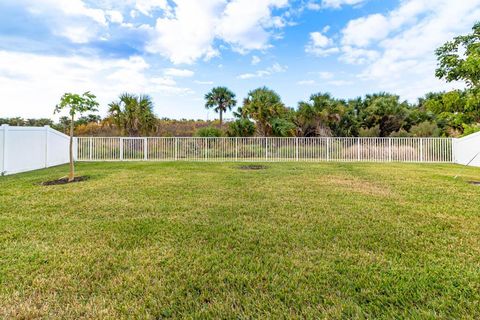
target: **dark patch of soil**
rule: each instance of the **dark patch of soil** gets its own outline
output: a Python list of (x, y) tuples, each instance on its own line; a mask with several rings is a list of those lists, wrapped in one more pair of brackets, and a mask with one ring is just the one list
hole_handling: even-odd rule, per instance
[(69, 183), (68, 178), (63, 178), (56, 180), (42, 182), (41, 185), (46, 186), (62, 185), (72, 183), (82, 182), (87, 180), (90, 178), (87, 176), (80, 176), (74, 178), (74, 181), (70, 182)]
[(245, 166), (240, 166), (239, 169), (242, 170), (266, 170), (267, 168), (267, 166), (259, 165), (243, 165)]
[(468, 181), (469, 184), (476, 186), (480, 186), (480, 181)]

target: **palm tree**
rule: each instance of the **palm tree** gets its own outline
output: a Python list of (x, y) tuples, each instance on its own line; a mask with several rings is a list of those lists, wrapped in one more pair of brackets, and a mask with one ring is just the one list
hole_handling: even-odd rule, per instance
[(215, 87), (208, 93), (205, 96), (206, 103), (205, 106), (208, 109), (213, 109), (217, 113), (219, 113), (220, 121), (220, 128), (223, 124), (223, 113), (224, 113), (231, 109), (235, 106), (237, 102), (235, 99), (236, 95), (226, 87)]
[(319, 136), (333, 136), (332, 127), (335, 127), (340, 121), (346, 109), (343, 101), (337, 100), (327, 93), (319, 93), (311, 96), (309, 102), (300, 102), (297, 116), (297, 120), (302, 124), (302, 129), (304, 134), (310, 136), (310, 135)]
[(266, 87), (262, 87), (249, 92), (247, 98), (245, 98), (241, 110), (243, 117), (254, 120), (256, 124), (257, 133), (261, 136), (269, 136), (273, 134), (273, 121), (284, 117), (288, 112), (288, 110), (283, 103), (279, 95), (274, 91)]
[(119, 101), (113, 102), (109, 104), (109, 111), (110, 117), (117, 127), (119, 127), (122, 133), (130, 136), (149, 135), (155, 128), (156, 118), (153, 112), (153, 102), (149, 96), (143, 95), (138, 96), (136, 95), (125, 93), (120, 96)]

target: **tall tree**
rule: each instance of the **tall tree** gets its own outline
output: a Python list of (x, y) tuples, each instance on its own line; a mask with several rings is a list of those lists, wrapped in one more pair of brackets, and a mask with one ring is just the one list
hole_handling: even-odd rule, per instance
[(336, 132), (333, 132), (340, 122), (344, 113), (346, 112), (346, 107), (344, 102), (333, 98), (327, 93), (319, 93), (311, 96), (309, 102), (300, 102), (297, 117), (299, 123), (302, 123), (303, 136), (330, 136)]
[(155, 129), (156, 123), (156, 118), (153, 112), (153, 103), (150, 97), (146, 95), (136, 95), (125, 93), (120, 96), (118, 101), (109, 104), (109, 116), (115, 124), (122, 132), (122, 134), (131, 136), (148, 135), (152, 133)]
[(99, 104), (96, 100), (96, 96), (89, 92), (85, 92), (84, 94), (80, 95), (79, 94), (65, 93), (62, 97), (59, 104), (55, 108), (54, 113), (59, 113), (63, 111), (61, 110), (67, 109), (70, 116), (70, 139), (69, 148), (70, 166), (70, 170), (68, 178), (68, 182), (72, 182), (74, 179), (74, 172), (73, 149), (73, 140), (75, 117), (77, 114), (81, 114), (85, 112), (96, 112)]
[(380, 136), (387, 137), (394, 132), (398, 131), (404, 127), (406, 123), (405, 121), (410, 111), (410, 105), (406, 102), (400, 102), (400, 98), (399, 96), (386, 93), (379, 93), (377, 94), (367, 95), (363, 101), (359, 111), (359, 117), (362, 122), (362, 127), (369, 129), (378, 126), (380, 130)]
[(226, 87), (214, 87), (210, 92), (205, 95), (205, 101), (206, 99), (205, 107), (208, 109), (213, 109), (217, 113), (219, 113), (220, 121), (220, 126), (223, 127), (223, 114), (229, 110), (230, 110), (235, 106), (237, 102), (235, 99), (236, 95)]
[(274, 119), (281, 118), (289, 112), (281, 100), (280, 96), (275, 91), (271, 90), (266, 87), (262, 87), (251, 91), (245, 99), (241, 110), (243, 117), (251, 119), (255, 121), (258, 134), (262, 136), (269, 136), (273, 134), (273, 123)]

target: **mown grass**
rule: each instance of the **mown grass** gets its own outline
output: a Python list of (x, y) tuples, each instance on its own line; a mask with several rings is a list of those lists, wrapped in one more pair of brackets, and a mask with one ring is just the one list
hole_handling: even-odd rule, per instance
[(239, 164), (201, 163), (84, 163), (77, 165), (78, 173), (92, 177), (86, 182), (60, 186), (40, 186), (40, 182), (62, 177), (68, 168), (62, 167), (0, 178), (0, 318), (152, 318), (404, 318), (480, 318), (480, 187), (469, 185), (467, 180), (480, 180), (480, 169), (448, 165), (295, 163), (283, 164), (267, 164), (268, 170), (254, 171), (239, 170)]

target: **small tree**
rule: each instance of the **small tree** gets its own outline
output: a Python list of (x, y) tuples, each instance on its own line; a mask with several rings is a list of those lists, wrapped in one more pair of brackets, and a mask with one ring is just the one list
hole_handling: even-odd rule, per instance
[(205, 95), (206, 104), (205, 105), (207, 109), (213, 108), (215, 112), (219, 113), (220, 119), (220, 128), (223, 124), (223, 113), (224, 113), (231, 109), (235, 106), (237, 102), (235, 99), (236, 95), (226, 87), (217, 87), (213, 88), (210, 92)]
[(66, 108), (68, 110), (70, 117), (70, 143), (69, 148), (70, 166), (70, 170), (68, 178), (68, 182), (74, 181), (74, 172), (73, 149), (73, 140), (75, 121), (75, 117), (77, 114), (81, 114), (85, 112), (96, 112), (99, 104), (96, 100), (96, 96), (89, 92), (86, 92), (82, 95), (69, 93), (65, 93), (62, 97), (59, 104), (55, 107), (54, 114), (59, 113)]

